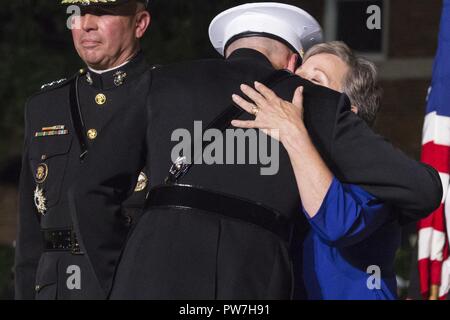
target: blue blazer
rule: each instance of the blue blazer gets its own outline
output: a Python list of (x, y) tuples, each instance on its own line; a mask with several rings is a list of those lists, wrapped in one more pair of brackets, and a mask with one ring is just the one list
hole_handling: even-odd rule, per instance
[(317, 215), (312, 219), (303, 211), (311, 225), (311, 230), (304, 241), (300, 260), (303, 260), (302, 266), (296, 269), (298, 279), (303, 278), (308, 300), (392, 300), (397, 298), (397, 289), (394, 262), (396, 252), (400, 244), (401, 230), (397, 217), (392, 207), (382, 203), (360, 188), (353, 185), (345, 185), (334, 179), (329, 191)]

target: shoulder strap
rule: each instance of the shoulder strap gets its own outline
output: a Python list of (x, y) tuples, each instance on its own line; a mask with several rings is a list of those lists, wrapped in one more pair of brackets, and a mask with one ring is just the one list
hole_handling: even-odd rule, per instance
[[(228, 107), (205, 128), (205, 131), (212, 129), (217, 129), (223, 132), (231, 126), (231, 121), (240, 117), (244, 112), (244, 110), (234, 104), (232, 104)], [(192, 163), (188, 163), (186, 157), (180, 156), (171, 167), (169, 170), (169, 175), (166, 179), (166, 184), (173, 184), (178, 183), (178, 181), (186, 175), (197, 159), (203, 154), (193, 154)], [(268, 77), (260, 82), (270, 88), (274, 87), (278, 83), (294, 75), (290, 72), (286, 70), (277, 70)], [(205, 141), (203, 142), (202, 151), (212, 142)], [(195, 150), (193, 141), (191, 148), (191, 150)]]
[(80, 160), (83, 161), (88, 152), (88, 145), (87, 140), (85, 134), (85, 125), (83, 119), (79, 102), (78, 89), (78, 84), (79, 74), (75, 79), (75, 80), (71, 82), (70, 87), (69, 99), (70, 103), (71, 115), (72, 121), (79, 144), (81, 149)]

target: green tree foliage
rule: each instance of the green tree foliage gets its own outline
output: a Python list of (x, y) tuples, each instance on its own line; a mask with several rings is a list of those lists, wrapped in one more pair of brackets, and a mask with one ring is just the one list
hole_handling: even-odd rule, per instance
[(0, 161), (15, 154), (20, 153), (23, 130), (23, 110), (27, 97), (38, 91), (42, 84), (64, 76), (73, 71), (77, 61), (77, 57), (73, 52), (68, 31), (65, 26), (66, 16), (62, 7), (56, 5), (51, 1), (16, 0), (2, 3), (2, 8), (0, 12), (0, 22), (2, 26), (0, 30), (0, 95), (2, 103), (2, 109), (0, 115)]

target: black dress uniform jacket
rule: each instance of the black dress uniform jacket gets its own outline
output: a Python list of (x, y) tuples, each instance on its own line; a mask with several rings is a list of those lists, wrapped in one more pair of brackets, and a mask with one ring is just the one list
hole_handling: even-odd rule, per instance
[[(150, 85), (150, 68), (141, 53), (123, 67), (103, 74), (81, 71), (74, 78), (51, 85), (29, 99), (26, 109), (26, 117), (25, 144), (20, 186), (20, 209), (15, 271), (16, 277), (16, 299), (101, 299), (106, 298), (86, 256), (76, 240), (79, 236), (71, 217), (68, 204), (68, 189), (78, 176), (81, 163), (81, 148), (71, 111), (70, 94), (70, 86), (76, 82), (78, 89), (79, 109), (84, 123), (82, 135), (89, 150), (95, 144), (97, 137), (102, 135), (102, 130), (114, 117), (126, 113), (129, 103), (145, 103)], [(144, 201), (147, 192), (142, 184), (139, 190), (129, 201), (130, 206), (124, 205), (123, 211), (117, 216), (117, 223), (123, 226), (124, 233), (132, 223), (133, 215), (137, 214)], [(109, 143), (107, 148), (114, 149), (113, 143)]]
[[(176, 129), (185, 128), (194, 135), (194, 121), (202, 121), (205, 127), (231, 104), (231, 94), (240, 92), (239, 87), (241, 83), (251, 84), (272, 74), (275, 70), (265, 56), (255, 50), (239, 49), (226, 60), (205, 60), (178, 64), (157, 69), (153, 73), (149, 107), (146, 111), (137, 106), (124, 117), (115, 120), (121, 123), (123, 131), (118, 132), (113, 127), (99, 139), (113, 140), (116, 148), (112, 156), (104, 143), (99, 143), (84, 165), (83, 172), (71, 191), (72, 214), (78, 221), (83, 243), (106, 292), (111, 292), (111, 299), (288, 299), (292, 298), (293, 282), (289, 243), (271, 231), (244, 220), (193, 208), (169, 206), (148, 207), (132, 234), (122, 255), (119, 249), (123, 239), (115, 217), (121, 209), (120, 198), (125, 198), (131, 191), (133, 179), (145, 163), (151, 175), (151, 186), (164, 185), (171, 163), (171, 150), (178, 142), (172, 141), (172, 134)], [(293, 76), (275, 85), (274, 90), (284, 99), (291, 100), (295, 89), (301, 85), (305, 87), (305, 122), (316, 146), (328, 165), (342, 181), (361, 185), (380, 199), (395, 204), (414, 218), (422, 217), (439, 205), (442, 189), (439, 177), (433, 169), (408, 158), (370, 130), (363, 121), (352, 114), (348, 97)], [(298, 189), (287, 151), (280, 145), (279, 170), (276, 175), (264, 176), (260, 174), (261, 165), (194, 165), (180, 183), (240, 198), (272, 209), (287, 219), (299, 218), (297, 225), (305, 229), (308, 223), (301, 219)], [(107, 166), (98, 167), (104, 157), (109, 159)], [(114, 279), (114, 269), (120, 258), (120, 262)], [(250, 115), (243, 115), (240, 119), (251, 119)], [(110, 248), (106, 252), (98, 248)]]

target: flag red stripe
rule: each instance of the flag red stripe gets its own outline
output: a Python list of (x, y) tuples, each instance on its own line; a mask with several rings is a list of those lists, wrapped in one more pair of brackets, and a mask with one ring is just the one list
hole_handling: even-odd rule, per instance
[(419, 221), (418, 224), (418, 228), (419, 230), (425, 228), (431, 227), (436, 230), (443, 232), (445, 232), (446, 229), (445, 225), (445, 221), (444, 204), (441, 204), (440, 207), (426, 218)]
[(442, 173), (450, 174), (450, 147), (436, 144), (432, 142), (423, 145), (422, 157), (422, 161), (432, 166), (437, 170)]

